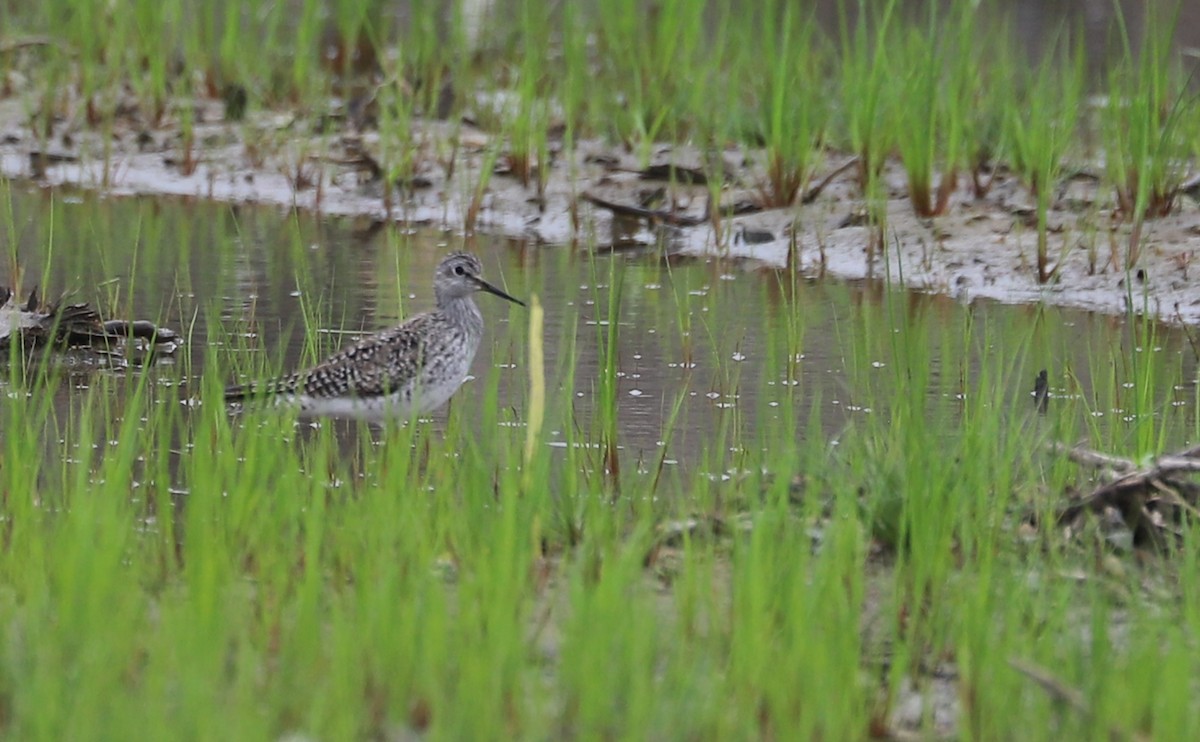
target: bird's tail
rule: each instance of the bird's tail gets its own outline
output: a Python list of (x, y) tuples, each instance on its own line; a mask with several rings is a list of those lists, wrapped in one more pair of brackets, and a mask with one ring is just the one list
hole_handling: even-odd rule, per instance
[(224, 399), (226, 403), (243, 403), (256, 400), (266, 400), (281, 395), (289, 394), (295, 391), (298, 380), (296, 376), (290, 376), (285, 378), (265, 381), (255, 381), (244, 384), (232, 385), (225, 388), (224, 393)]

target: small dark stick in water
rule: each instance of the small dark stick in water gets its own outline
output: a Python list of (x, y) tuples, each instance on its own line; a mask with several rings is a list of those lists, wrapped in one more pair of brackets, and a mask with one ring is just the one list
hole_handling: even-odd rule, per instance
[(1045, 414), (1048, 409), (1049, 394), (1048, 375), (1047, 370), (1043, 369), (1038, 374), (1035, 381), (1035, 386), (1032, 394), (1039, 414)]

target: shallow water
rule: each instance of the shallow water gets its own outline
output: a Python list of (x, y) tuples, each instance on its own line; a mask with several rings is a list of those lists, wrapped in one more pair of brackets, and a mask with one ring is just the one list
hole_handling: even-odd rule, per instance
[[(1164, 423), (1169, 447), (1195, 440), (1196, 357), (1185, 331), (1074, 311), (977, 303), (967, 308), (949, 299), (887, 289), (881, 284), (808, 280), (746, 262), (663, 259), (651, 253), (596, 255), (570, 247), (537, 247), (481, 238), (466, 246), (483, 256), (487, 277), (518, 297), (538, 296), (546, 311), (545, 333), (551, 445), (565, 445), (570, 432), (555, 428), (566, 422), (589, 432), (603, 362), (609, 295), (614, 278), (622, 285), (618, 330), (618, 442), (623, 462), (643, 468), (663, 455), (669, 466), (704, 469), (727, 445), (763, 445), (756, 431), (794, 429), (797, 436), (819, 434), (834, 442), (855, 419), (887, 414), (888, 396), (904, 386), (895, 376), (907, 356), (932, 365), (927, 389), (930, 415), (954, 414), (982, 377), (998, 378), (1015, 412), (1034, 414), (1029, 394), (1038, 369), (1049, 369), (1055, 404), (1072, 405), (1080, 428), (1107, 431), (1101, 438), (1121, 441), (1131, 421), (1139, 358), (1152, 353), (1159, 376), (1153, 414)], [(292, 369), (344, 344), (355, 334), (394, 324), (398, 317), (431, 307), (431, 270), (448, 250), (463, 248), (462, 239), (271, 210), (169, 200), (104, 199), (88, 194), (12, 191), (12, 228), (0, 231), (4, 256), (0, 284), (13, 284), (12, 256), (22, 265), (26, 289), (35, 283), (94, 302), (108, 315), (151, 319), (184, 332), (190, 340), (171, 360), (145, 368), (160, 404), (196, 403), (205, 363), (218, 362), (223, 381), (232, 382), (273, 369)], [(473, 375), (500, 373), (501, 425), (520, 425), (528, 381), (523, 338), (527, 313), (494, 297), (479, 295), (488, 329)], [(119, 397), (142, 371), (71, 367), (53, 405), (62, 421), (78, 414), (85, 387), (101, 385)], [(476, 378), (451, 403), (467, 408), (482, 402), (485, 384)], [(317, 325), (316, 348), (306, 347), (305, 316)], [(0, 380), (14, 399), (36, 393)], [(441, 427), (448, 413), (443, 409), (425, 424)], [(565, 372), (570, 359), (575, 365), (573, 381)]]

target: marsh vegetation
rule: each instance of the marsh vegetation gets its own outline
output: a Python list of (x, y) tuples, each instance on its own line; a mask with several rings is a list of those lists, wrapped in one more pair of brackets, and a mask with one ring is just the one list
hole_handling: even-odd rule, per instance
[[(881, 3), (876, 14), (807, 15), (788, 4), (687, 3), (516, 4), (517, 13), (478, 36), (467, 6), (415, 3), (403, 18), (355, 1), (282, 5), (50, 2), (0, 13), (3, 102), (21, 108), (21, 145), (49, 154), (71, 140), (136, 148), (140, 130), (169, 146), (178, 178), (208, 158), (204, 116), (214, 109), (244, 157), (283, 158), (293, 188), (321, 192), (316, 139), (364, 136), (363, 183), (410, 193), (432, 167), (464, 209), (446, 233), (376, 216), (330, 219), (316, 211), (145, 199), (0, 182), (1, 283), (69, 292), (111, 316), (148, 318), (182, 333), (181, 350), (138, 366), (109, 356), (61, 356), (10, 345), (0, 384), (0, 726), (11, 738), (482, 739), (1195, 738), (1200, 731), (1195, 634), (1200, 628), (1200, 572), (1191, 491), (1168, 481), (1154, 497), (1182, 506), (1149, 545), (1115, 507), (1066, 523), (1061, 512), (1104, 476), (1074, 463), (1055, 444), (1081, 445), (1144, 464), (1200, 438), (1196, 331), (1160, 323), (1141, 285), (1147, 224), (1195, 212), (1184, 190), (1200, 138), (1186, 60), (1155, 33), (1178, 23), (1170, 12), (1136, 28), (1115, 25), (1121, 55), (1099, 70), (1086, 64), (1070, 27), (1052, 35), (1032, 62), (1016, 54), (997, 17), (956, 8), (944, 16)], [(862, 208), (863, 249), (894, 250), (892, 190), (922, 219), (942, 219), (1008, 176), (1025, 191), (1036, 281), (1065, 281), (1055, 219), (1075, 163), (1089, 163), (1091, 229), (1113, 243), (1127, 311), (1107, 317), (1040, 306), (1010, 307), (906, 291), (904, 274), (844, 284), (732, 257), (731, 190), (742, 185), (758, 210), (796, 208), (843, 157), (857, 157), (841, 185)], [(469, 383), (431, 419), (382, 427), (254, 413), (231, 417), (220, 398), (227, 383), (278, 374), (430, 305), (431, 267), (464, 242), (483, 257), (488, 276), (538, 309), (487, 305), (488, 335)], [(644, 208), (673, 215), (676, 184), (706, 194), (710, 257), (679, 257), (661, 240), (629, 253), (582, 230), (574, 243), (555, 247), (475, 234), (497, 178), (510, 178), (529, 200), (545, 197), (552, 169), (583, 161), (583, 141), (602, 141), (649, 167), (663, 142), (699, 153), (693, 169), (666, 168), (668, 188)], [(733, 146), (758, 158), (755, 181), (734, 184), (718, 155)], [(101, 148), (77, 153), (101, 182), (121, 165)], [(283, 110), (288, 124), (256, 129), (253, 115)], [(478, 142), (469, 178), (451, 173)], [(1046, 404), (1030, 395), (1045, 368)]]

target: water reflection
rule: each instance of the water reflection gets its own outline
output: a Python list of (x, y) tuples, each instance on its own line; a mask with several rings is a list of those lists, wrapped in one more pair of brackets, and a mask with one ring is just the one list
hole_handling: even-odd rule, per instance
[[(931, 414), (957, 411), (982, 377), (1004, 381), (1006, 397), (1023, 410), (1039, 369), (1048, 369), (1053, 395), (1081, 400), (1079, 413), (1118, 430), (1137, 405), (1134, 386), (1149, 373), (1142, 359), (1153, 353), (1163, 399), (1155, 403), (1160, 414), (1172, 410), (1168, 438), (1181, 444), (1194, 436), (1196, 359), (1185, 332), (1131, 325), (1118, 318), (1042, 308), (983, 304), (967, 307), (945, 297), (893, 291), (879, 282), (832, 283), (746, 262), (661, 260), (655, 257), (594, 256), (583, 250), (514, 244), (480, 238), (465, 246), (483, 257), (487, 274), (516, 296), (538, 295), (546, 311), (546, 362), (552, 406), (547, 417), (552, 445), (566, 446), (574, 429), (589, 437), (610, 332), (616, 332), (618, 441), (626, 461), (655, 461), (660, 455), (683, 466), (701, 466), (737, 438), (739, 445), (762, 445), (761, 431), (794, 430), (796, 438), (817, 434), (833, 440), (853, 419), (888, 414), (889, 397), (904, 389), (905, 360), (929, 365), (927, 388), (906, 391), (929, 396)], [(445, 251), (464, 247), (458, 238), (388, 229), (368, 234), (353, 220), (323, 221), (304, 214), (168, 201), (62, 199), (19, 193), (13, 195), (14, 232), (27, 275), (43, 275), (47, 287), (73, 289), (111, 312), (157, 320), (183, 330), (190, 341), (175, 364), (147, 368), (160, 402), (178, 405), (179, 393), (198, 395), (206, 364), (217, 362), (221, 382), (280, 368), (295, 368), (348, 342), (350, 334), (373, 331), (432, 305), (431, 275)], [(498, 372), (503, 425), (521, 424), (527, 379), (524, 311), (484, 296), (480, 302), (489, 326), (473, 372), (481, 379)], [(53, 403), (60, 421), (79, 415), (83, 387), (102, 387), (118, 405), (139, 372), (72, 370)], [(484, 382), (467, 383), (452, 403), (468, 410), (484, 401)], [(305, 339), (306, 320), (321, 328), (312, 348)], [(612, 325), (610, 299), (619, 285), (621, 300)], [(18, 385), (2, 382), (9, 395), (22, 395)], [(820, 430), (807, 426), (812, 414), (819, 415)], [(443, 426), (447, 412), (440, 411), (431, 425)]]

